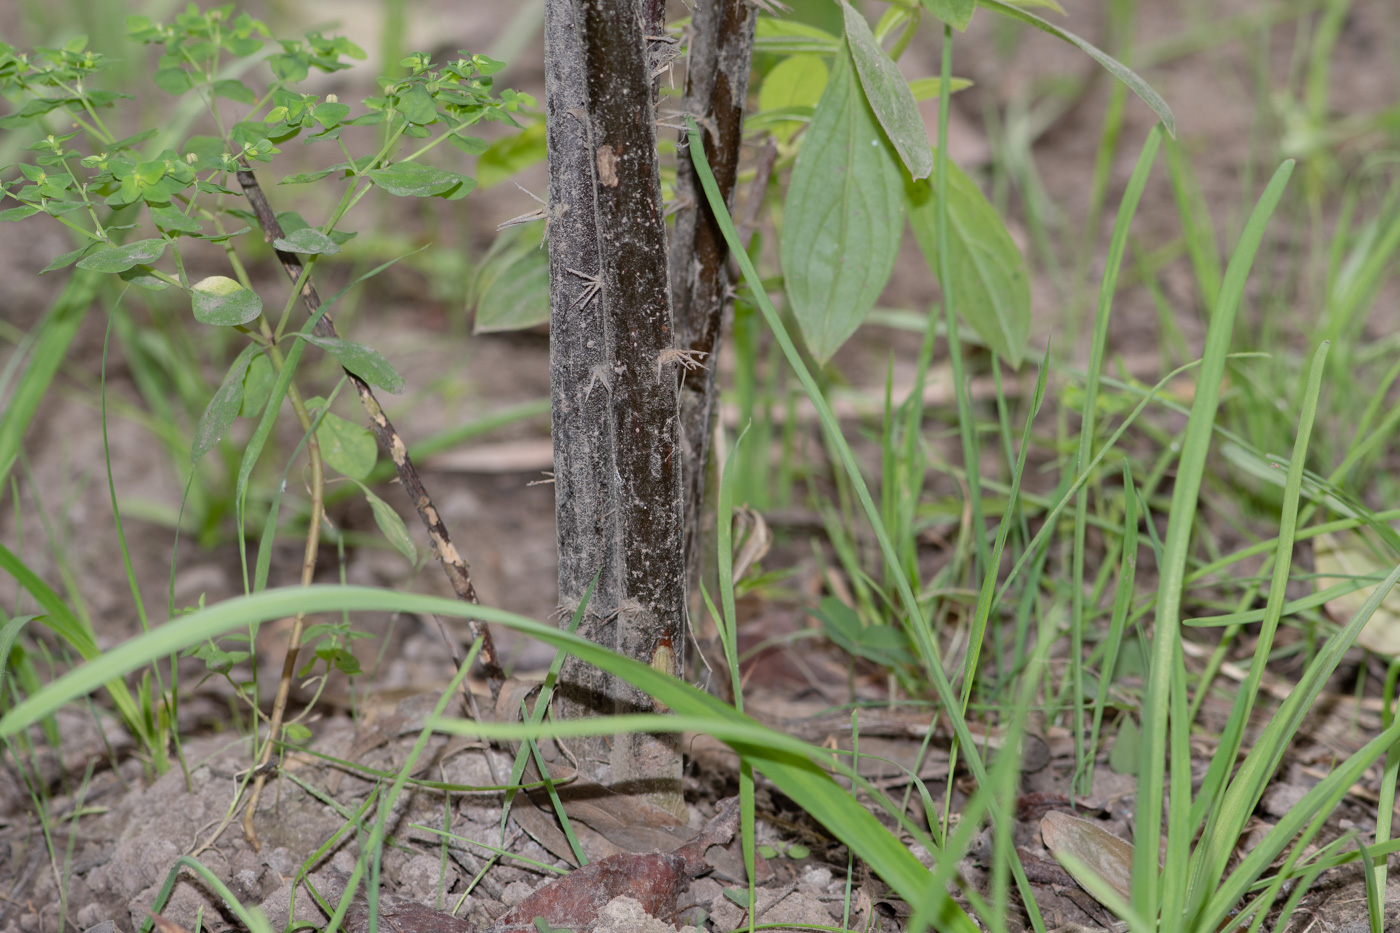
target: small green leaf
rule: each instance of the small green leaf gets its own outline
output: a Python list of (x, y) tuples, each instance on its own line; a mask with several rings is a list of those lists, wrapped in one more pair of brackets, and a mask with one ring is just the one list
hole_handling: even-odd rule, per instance
[(258, 348), (250, 343), (235, 359), (227, 371), (223, 381), (203, 413), (197, 425), (191, 451), (191, 463), (197, 463), (223, 436), (238, 414), (244, 398), (244, 378)]
[(768, 16), (759, 16), (756, 26), (754, 51), (790, 54), (805, 52), (830, 55), (839, 51), (840, 42), (839, 38), (820, 28), (791, 18), (779, 18)]
[(134, 286), (150, 291), (162, 291), (170, 287), (170, 283), (150, 271), (148, 267), (139, 266), (116, 274), (120, 279)]
[(799, 860), (807, 858), (811, 855), (811, 851), (807, 846), (799, 844), (794, 844), (789, 846), (786, 852), (787, 857), (794, 860)]
[(395, 164), (385, 168), (371, 170), (367, 173), (374, 183), (388, 192), (397, 196), (425, 197), (444, 194), (460, 188), (470, 191), (476, 183), (469, 177), (418, 163), (409, 162)]
[(864, 625), (855, 611), (834, 597), (826, 597), (812, 614), (821, 621), (824, 633), (829, 640), (853, 656), (863, 658), (885, 667), (900, 667), (913, 661), (908, 641), (902, 631), (890, 625)]
[(770, 845), (765, 844), (757, 847), (758, 854), (759, 854), (766, 859), (775, 859), (779, 854), (777, 849)]
[(362, 344), (340, 338), (323, 337), (314, 335), (298, 334), (302, 338), (318, 346), (335, 357), (344, 368), (368, 383), (394, 394), (403, 391), (405, 384), (403, 379), (386, 359), (377, 351)]
[(327, 102), (316, 105), (313, 109), (313, 116), (319, 124), (328, 129), (338, 126), (350, 112), (349, 106), (338, 102)]
[[(759, 111), (766, 112), (795, 107), (814, 108), (820, 99), (829, 78), (829, 71), (822, 57), (814, 54), (799, 54), (783, 59), (765, 76), (759, 97)], [(804, 125), (797, 121), (783, 121), (772, 125), (771, 132), (778, 140), (786, 142)]]
[(185, 233), (200, 233), (202, 229), (200, 224), (197, 220), (180, 210), (170, 206), (151, 206), (149, 210), (154, 223), (163, 230)]
[(474, 333), (483, 333), (524, 329), (546, 322), (549, 318), (549, 268), (547, 251), (541, 249), (537, 230), (527, 227), (513, 227), (500, 234), (478, 268), (469, 293), (469, 304), (475, 307)]
[[(952, 298), (953, 308), (977, 333), (991, 350), (1014, 367), (1019, 367), (1027, 346), (1030, 320), (1029, 282), (1025, 262), (1002, 221), (971, 179), (950, 161), (948, 168), (949, 265), (952, 282), (942, 284)], [(926, 180), (906, 181), (905, 196), (911, 227), (931, 270), (938, 275), (937, 201), (933, 185)]]
[(838, 54), (833, 72), (806, 135), (788, 189), (780, 247), (781, 262), (793, 311), (812, 354), (823, 363), (850, 337), (873, 306), (893, 270), (903, 225), (902, 174), (860, 89), (849, 54)]
[(396, 103), (397, 109), (408, 123), (416, 125), (425, 125), (433, 122), (437, 117), (437, 106), (433, 98), (422, 85), (416, 85), (407, 92), (398, 96)]
[(213, 82), (212, 89), (215, 96), (224, 98), (248, 105), (256, 104), (257, 96), (253, 91), (240, 81), (233, 79), (221, 79)]
[(303, 254), (318, 254), (333, 255), (340, 252), (340, 246), (330, 237), (315, 228), (307, 227), (273, 240), (274, 247), (281, 251)]
[(917, 179), (929, 176), (933, 170), (928, 134), (911, 90), (893, 60), (881, 49), (864, 17), (846, 0), (841, 0), (845, 23), (847, 42), (866, 98), (889, 139), (912, 176)]
[(1147, 82), (1134, 72), (1087, 41), (1033, 14), (1001, 0), (981, 0), (981, 5), (992, 11), (1034, 27), (1078, 47), (1101, 65), (1143, 100), (1159, 117), (1171, 138), (1176, 139), (1176, 129), (1174, 115), (1164, 100)]
[(316, 433), (324, 461), (342, 474), (356, 480), (364, 480), (373, 469), (377, 459), (378, 447), (373, 435), (364, 427), (352, 423), (328, 411), (324, 416)]
[(218, 326), (233, 326), (247, 323), (257, 318), (262, 311), (262, 300), (256, 292), (246, 288), (231, 278), (216, 275), (205, 278), (190, 288), (194, 317), (202, 323)]
[(417, 549), (400, 515), (387, 503), (361, 484), (361, 488), (371, 508), (376, 524), (392, 546), (404, 556), (411, 563), (416, 564), (418, 557)]
[(95, 247), (96, 243), (90, 243), (84, 246), (55, 258), (40, 272), (41, 275), (46, 273), (64, 268), (77, 261)]
[[(938, 77), (911, 80), (909, 87), (916, 101), (930, 100), (941, 96), (942, 90), (942, 79)], [(972, 86), (973, 80), (955, 77), (950, 80), (950, 89), (954, 93)]]
[(958, 31), (965, 31), (977, 6), (976, 0), (922, 0), (923, 6), (935, 17), (950, 25)]
[(19, 206), (0, 211), (0, 222), (21, 220), (42, 212), (41, 207), (25, 204)]
[(107, 273), (115, 273), (125, 271), (137, 265), (149, 263), (159, 259), (165, 251), (168, 242), (161, 237), (136, 241), (123, 246), (106, 248), (90, 254), (78, 261), (78, 267), (91, 271)]
[(313, 734), (307, 726), (301, 723), (287, 723), (283, 725), (283, 737), (284, 741), (294, 744), (304, 744), (312, 738)]
[(1134, 718), (1127, 714), (1122, 721), (1109, 756), (1109, 767), (1116, 773), (1126, 775), (1136, 775), (1138, 771), (1140, 738), (1140, 731)]

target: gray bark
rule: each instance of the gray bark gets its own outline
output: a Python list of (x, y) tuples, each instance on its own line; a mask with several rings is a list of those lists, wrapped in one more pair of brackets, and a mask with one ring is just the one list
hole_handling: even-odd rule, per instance
[[(585, 637), (681, 677), (685, 642), (685, 578), (677, 390), (672, 320), (645, 16), (641, 0), (549, 0), (546, 21), (546, 115), (550, 171), (551, 365), (561, 604), (575, 606), (596, 573), (600, 580), (582, 624)], [(679, 808), (680, 755), (673, 737), (633, 736), (585, 747), (595, 778), (618, 789), (645, 792), (664, 807)], [(563, 713), (572, 716), (653, 709), (650, 699), (629, 685), (572, 661), (562, 677)]]

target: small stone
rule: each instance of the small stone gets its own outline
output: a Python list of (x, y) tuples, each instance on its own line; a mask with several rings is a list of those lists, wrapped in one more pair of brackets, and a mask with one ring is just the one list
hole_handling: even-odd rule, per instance
[(523, 881), (515, 881), (505, 886), (501, 893), (501, 901), (508, 907), (513, 907), (522, 902), (533, 893), (533, 888), (527, 883)]

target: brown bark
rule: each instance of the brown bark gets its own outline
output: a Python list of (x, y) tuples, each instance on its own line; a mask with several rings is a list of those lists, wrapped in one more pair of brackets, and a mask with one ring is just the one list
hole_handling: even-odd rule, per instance
[[(692, 586), (698, 581), (703, 542), (706, 477), (716, 406), (717, 359), (729, 304), (728, 249), (688, 158), (683, 155), (677, 168), (677, 198), (679, 203), (671, 252), (672, 292), (680, 346), (688, 349), (706, 365), (684, 372), (680, 388), (681, 432), (684, 454), (687, 565)], [(683, 111), (695, 117), (702, 130), (706, 154), (726, 203), (731, 207), (738, 171), (743, 116), (757, 14), (756, 8), (743, 0), (701, 0), (695, 3)]]

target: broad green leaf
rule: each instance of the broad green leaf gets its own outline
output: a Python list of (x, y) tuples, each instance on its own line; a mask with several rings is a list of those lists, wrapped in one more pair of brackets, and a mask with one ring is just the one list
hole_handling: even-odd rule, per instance
[(934, 165), (929, 145), (929, 138), (913, 94), (894, 61), (881, 49), (864, 17), (846, 0), (841, 0), (848, 44), (865, 97), (893, 146), (911, 175), (916, 179), (928, 177), (932, 173)]
[(164, 254), (168, 242), (162, 238), (153, 238), (136, 241), (122, 246), (112, 247), (94, 252), (79, 260), (77, 264), (79, 268), (105, 273), (116, 273), (125, 271), (137, 265), (153, 262)]
[[(952, 297), (953, 307), (991, 349), (1014, 367), (1021, 365), (1029, 335), (1030, 309), (1028, 277), (1024, 260), (1001, 220), (971, 178), (950, 162), (948, 168), (949, 265), (952, 283), (941, 283)], [(905, 192), (911, 227), (931, 270), (938, 275), (937, 201), (933, 185), (926, 180), (906, 181)]]
[(196, 463), (217, 444), (239, 413), (243, 401), (245, 375), (257, 349), (256, 345), (249, 344), (235, 359), (226, 373), (223, 381), (203, 413), (197, 425), (191, 451), (191, 462)]
[(886, 667), (898, 667), (912, 663), (914, 659), (907, 639), (902, 631), (891, 625), (864, 625), (855, 611), (834, 597), (825, 597), (813, 614), (822, 623), (823, 631), (828, 639), (852, 656), (860, 657)]
[(26, 204), (0, 211), (0, 222), (13, 221), (19, 221), (41, 212), (41, 208), (37, 206)]
[(312, 227), (306, 227), (274, 240), (273, 244), (276, 249), (291, 253), (333, 255), (340, 252), (340, 247), (331, 237)]
[(541, 249), (537, 228), (515, 226), (502, 233), (484, 258), (472, 284), (469, 300), (475, 309), (474, 333), (482, 333), (524, 329), (549, 320), (549, 268), (547, 252)]
[(837, 56), (835, 67), (804, 140), (788, 189), (780, 247), (783, 272), (792, 308), (810, 350), (819, 361), (826, 362), (852, 334), (876, 302), (894, 266), (902, 228), (902, 174), (859, 87), (849, 55), (844, 50)]
[(421, 125), (432, 123), (437, 117), (437, 106), (432, 97), (422, 85), (416, 85), (407, 92), (399, 96), (396, 103), (398, 111), (410, 124)]
[(484, 188), (493, 186), (531, 165), (543, 162), (547, 156), (546, 149), (545, 122), (541, 119), (518, 133), (506, 137), (493, 143), (477, 160), (476, 173), (480, 186)]
[(921, 0), (922, 4), (931, 14), (959, 31), (964, 31), (968, 26), (977, 5), (976, 0)]
[(229, 277), (216, 275), (208, 277), (193, 285), (190, 290), (194, 316), (197, 321), (216, 326), (236, 326), (256, 319), (262, 311), (262, 301), (259, 295)]
[[(942, 79), (938, 77), (911, 80), (909, 87), (916, 101), (922, 101), (936, 98), (942, 95)], [(950, 81), (950, 90), (954, 93), (969, 87), (974, 83), (969, 79), (953, 77)]]
[(459, 188), (469, 191), (476, 183), (469, 177), (418, 163), (395, 163), (385, 168), (371, 170), (367, 173), (374, 183), (391, 194), (399, 196), (424, 197), (444, 194)]
[(198, 221), (181, 210), (170, 206), (151, 206), (149, 209), (153, 222), (163, 230), (185, 233), (200, 233), (202, 229)]
[(378, 448), (374, 436), (364, 427), (350, 422), (328, 411), (323, 417), (316, 433), (324, 461), (342, 474), (358, 481), (364, 480), (373, 469), (377, 458)]
[(1136, 775), (1138, 768), (1140, 740), (1140, 731), (1132, 715), (1126, 715), (1122, 721), (1109, 756), (1109, 766), (1116, 773), (1127, 775)]
[(162, 291), (170, 287), (171, 283), (152, 273), (148, 267), (142, 267), (138, 266), (116, 274), (121, 280), (137, 287), (151, 291)]
[(193, 85), (189, 73), (180, 68), (161, 68), (152, 75), (153, 82), (161, 89), (172, 95), (179, 95), (190, 89)]
[(361, 484), (361, 488), (371, 508), (376, 524), (392, 546), (402, 554), (412, 563), (416, 564), (418, 557), (417, 549), (400, 515), (387, 503)]
[(298, 334), (302, 338), (335, 356), (344, 368), (368, 383), (394, 394), (401, 392), (405, 386), (404, 380), (380, 353), (362, 344), (340, 338), (324, 337), (314, 335)]
[(350, 112), (349, 106), (338, 102), (327, 102), (316, 105), (313, 109), (313, 115), (317, 122), (328, 129), (339, 125)]
[[(765, 76), (759, 96), (759, 111), (765, 112), (793, 107), (814, 108), (819, 101), (828, 81), (829, 70), (822, 56), (812, 54), (797, 54), (783, 59)], [(772, 135), (785, 142), (801, 129), (803, 123), (796, 121), (782, 121), (771, 126)]]
[(980, 0), (980, 5), (994, 12), (1034, 27), (1078, 47), (1123, 83), (1146, 103), (1160, 118), (1170, 136), (1176, 139), (1176, 128), (1174, 116), (1165, 101), (1144, 79), (1115, 59), (1085, 40), (1033, 14), (1001, 0)]
[(240, 81), (233, 79), (221, 79), (213, 82), (212, 91), (216, 97), (222, 97), (240, 103), (251, 105), (256, 103), (257, 97), (253, 91)]

